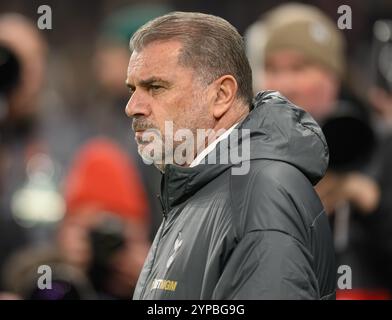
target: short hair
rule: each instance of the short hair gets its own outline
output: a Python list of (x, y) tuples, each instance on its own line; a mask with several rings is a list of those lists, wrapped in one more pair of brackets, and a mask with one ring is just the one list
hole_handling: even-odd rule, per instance
[(222, 18), (207, 14), (191, 12), (173, 12), (151, 20), (135, 32), (130, 41), (130, 49), (139, 52), (146, 46), (154, 41), (177, 40), (181, 42), (183, 47), (179, 57), (179, 64), (191, 67), (198, 72), (203, 80), (210, 83), (224, 75), (231, 75), (236, 79), (238, 86), (237, 97), (240, 98), (250, 105), (253, 97), (252, 84), (252, 72), (245, 51), (245, 47), (243, 39), (234, 26)]

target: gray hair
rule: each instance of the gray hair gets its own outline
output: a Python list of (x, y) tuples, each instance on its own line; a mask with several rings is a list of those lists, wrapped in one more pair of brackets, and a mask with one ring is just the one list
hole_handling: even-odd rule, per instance
[(253, 97), (252, 86), (252, 72), (245, 51), (243, 39), (236, 29), (228, 22), (222, 18), (207, 14), (188, 12), (172, 12), (150, 21), (140, 28), (132, 37), (130, 41), (130, 49), (139, 52), (146, 46), (154, 41), (167, 40), (179, 40), (183, 45), (182, 51), (179, 57), (179, 62), (181, 65), (191, 67), (199, 73), (203, 80), (209, 83), (224, 75), (231, 75), (236, 79), (238, 86), (237, 96), (250, 105)]

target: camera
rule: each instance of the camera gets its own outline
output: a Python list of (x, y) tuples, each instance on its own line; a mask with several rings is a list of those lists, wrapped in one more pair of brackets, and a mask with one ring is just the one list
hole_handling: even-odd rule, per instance
[(2, 120), (7, 116), (8, 112), (8, 99), (10, 94), (13, 90), (19, 84), (20, 78), (21, 68), (20, 63), (16, 55), (8, 48), (0, 43), (0, 120)]

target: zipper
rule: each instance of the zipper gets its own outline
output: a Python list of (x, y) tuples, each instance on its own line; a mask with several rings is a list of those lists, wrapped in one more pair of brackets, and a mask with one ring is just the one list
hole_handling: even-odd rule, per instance
[(167, 214), (163, 200), (160, 194), (158, 194), (157, 197), (159, 199), (161, 206), (164, 220), (165, 219), (167, 218)]
[(162, 196), (158, 194), (157, 196), (161, 205), (162, 209), (163, 217), (162, 227), (159, 236), (156, 246), (154, 254), (151, 265), (150, 271), (146, 278), (146, 282), (142, 290), (141, 294), (141, 298), (144, 299), (145, 292), (147, 288), (149, 279), (154, 266), (159, 247), (164, 231), (167, 218), (167, 212), (163, 202)]

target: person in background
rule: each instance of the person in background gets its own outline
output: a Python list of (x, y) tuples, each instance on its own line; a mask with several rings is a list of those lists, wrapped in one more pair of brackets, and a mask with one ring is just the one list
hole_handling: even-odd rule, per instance
[[(13, 298), (49, 300), (102, 299), (128, 299), (132, 292), (149, 247), (149, 212), (147, 198), (137, 170), (131, 158), (114, 141), (101, 137), (92, 139), (82, 146), (75, 155), (69, 171), (63, 182), (63, 194), (66, 201), (66, 215), (58, 226), (55, 241), (31, 245), (13, 253), (5, 264), (1, 275), (5, 290), (0, 298), (9, 299)], [(52, 273), (51, 289), (42, 289), (37, 286), (41, 273), (37, 273), (38, 268), (43, 265), (49, 267)]]
[(94, 138), (82, 147), (76, 155), (64, 185), (64, 193), (67, 209), (67, 213), (64, 220), (60, 226), (57, 238), (60, 251), (65, 261), (71, 265), (83, 271), (88, 277), (101, 298), (120, 298), (127, 299), (132, 292), (149, 247), (149, 211), (147, 199), (141, 179), (137, 169), (131, 158), (115, 143), (107, 138)]
[[(2, 131), (2, 141), (4, 148), (3, 174), (2, 181), (5, 187), (2, 191), (4, 209), (0, 224), (1, 234), (0, 263), (12, 259), (14, 251), (27, 244), (40, 246), (51, 241), (55, 235), (53, 231), (70, 203), (56, 189), (79, 146), (93, 137), (102, 136), (116, 141), (115, 153), (123, 152), (122, 157), (132, 156), (132, 133), (129, 121), (119, 107), (126, 101), (127, 91), (124, 87), (124, 69), (128, 62), (128, 40), (134, 29), (152, 17), (164, 13), (165, 6), (141, 5), (115, 12), (105, 22), (93, 61), (99, 92), (90, 108), (78, 108), (79, 112), (75, 112), (76, 106), (67, 110), (54, 92), (48, 92), (45, 81), (47, 62), (47, 45), (36, 25), (21, 15), (9, 14), (2, 16), (0, 20), (0, 44), (12, 51), (19, 67), (16, 82), (7, 92)], [(99, 293), (108, 297), (128, 297), (132, 292), (133, 272), (138, 273), (137, 256), (143, 260), (143, 244), (148, 243), (144, 233), (152, 234), (150, 210), (156, 218), (161, 219), (160, 210), (155, 208), (156, 195), (149, 191), (147, 200), (142, 181), (149, 181), (144, 185), (151, 187), (154, 183), (159, 186), (159, 174), (148, 174), (150, 167), (142, 167), (138, 157), (129, 159), (134, 175), (124, 175), (122, 186), (124, 193), (109, 201), (130, 198), (122, 204), (135, 216), (139, 214), (150, 217), (141, 224), (119, 217), (117, 212), (98, 212), (85, 218), (69, 218), (69, 212), (79, 212), (79, 208), (67, 210), (67, 217), (60, 226), (64, 257), (67, 263), (72, 264), (74, 256), (78, 256), (78, 240), (72, 241), (69, 230), (80, 230), (67, 226), (88, 224), (85, 229), (91, 230), (90, 244), (92, 252), (85, 269), (81, 268), (92, 280), (94, 286)], [(102, 236), (105, 224), (117, 226), (117, 244), (111, 248), (112, 240)], [(107, 192), (93, 194), (94, 202), (105, 203), (104, 208), (108, 207)], [(142, 204), (144, 209), (129, 206), (129, 201)], [(33, 260), (34, 252), (30, 253), (26, 252), (21, 255)], [(109, 260), (107, 256), (94, 255), (95, 251), (111, 255)], [(137, 189), (125, 190), (133, 184), (139, 184)], [(111, 279), (105, 278), (107, 269)], [(101, 281), (110, 282), (111, 288)], [(98, 165), (95, 170), (103, 170)], [(109, 263), (110, 258), (117, 261)], [(73, 243), (76, 249), (73, 253)]]
[[(315, 188), (318, 193), (334, 227), (335, 248), (338, 254), (338, 264), (347, 264), (352, 267), (353, 277), (353, 287), (358, 288), (367, 288), (370, 296), (373, 289), (381, 291), (381, 296), (390, 297), (382, 283), (373, 279), (378, 270), (370, 263), (372, 242), (368, 242), (371, 234), (366, 222), (370, 215), (378, 208), (380, 199), (380, 187), (371, 173), (372, 160), (376, 138), (370, 125), (368, 107), (353, 95), (346, 82), (347, 70), (345, 52), (346, 43), (343, 35), (334, 22), (318, 9), (309, 5), (290, 3), (275, 8), (263, 15), (262, 19), (251, 26), (247, 32), (247, 47), (253, 69), (255, 91), (262, 89), (277, 90), (310, 113), (322, 127), (330, 149), (330, 165), (326, 175)], [(344, 298), (347, 292), (339, 291), (336, 298)]]
[(373, 220), (370, 225), (373, 231), (373, 237), (378, 245), (375, 249), (374, 257), (380, 267), (380, 272), (387, 275), (385, 282), (392, 292), (392, 253), (392, 237), (384, 235), (391, 235), (392, 225), (392, 200), (391, 196), (392, 192), (392, 87), (391, 70), (392, 53), (391, 49), (392, 41), (392, 20), (388, 19), (383, 19), (375, 21), (373, 29), (372, 56), (373, 60), (371, 73), (373, 74), (371, 88), (367, 92), (370, 103), (376, 112), (374, 118), (380, 134), (383, 138), (378, 150), (379, 168), (377, 177), (381, 188), (380, 204)]
[[(48, 146), (40, 135), (40, 119), (39, 115), (45, 79), (48, 48), (45, 40), (39, 32), (34, 23), (25, 17), (18, 14), (9, 13), (0, 15), (1, 72), (0, 113), (0, 194), (0, 268), (12, 252), (32, 239), (32, 231), (25, 228), (16, 222), (15, 216), (23, 218), (28, 210), (28, 206), (23, 205), (25, 210), (19, 210), (21, 202), (17, 196), (30, 181), (30, 177), (37, 171), (37, 167), (45, 167), (49, 162), (53, 163), (48, 155)], [(35, 158), (39, 160), (34, 162), (39, 165), (31, 165)], [(53, 189), (54, 198), (59, 199)], [(49, 161), (38, 161), (44, 158)], [(52, 176), (46, 181), (51, 181)]]

